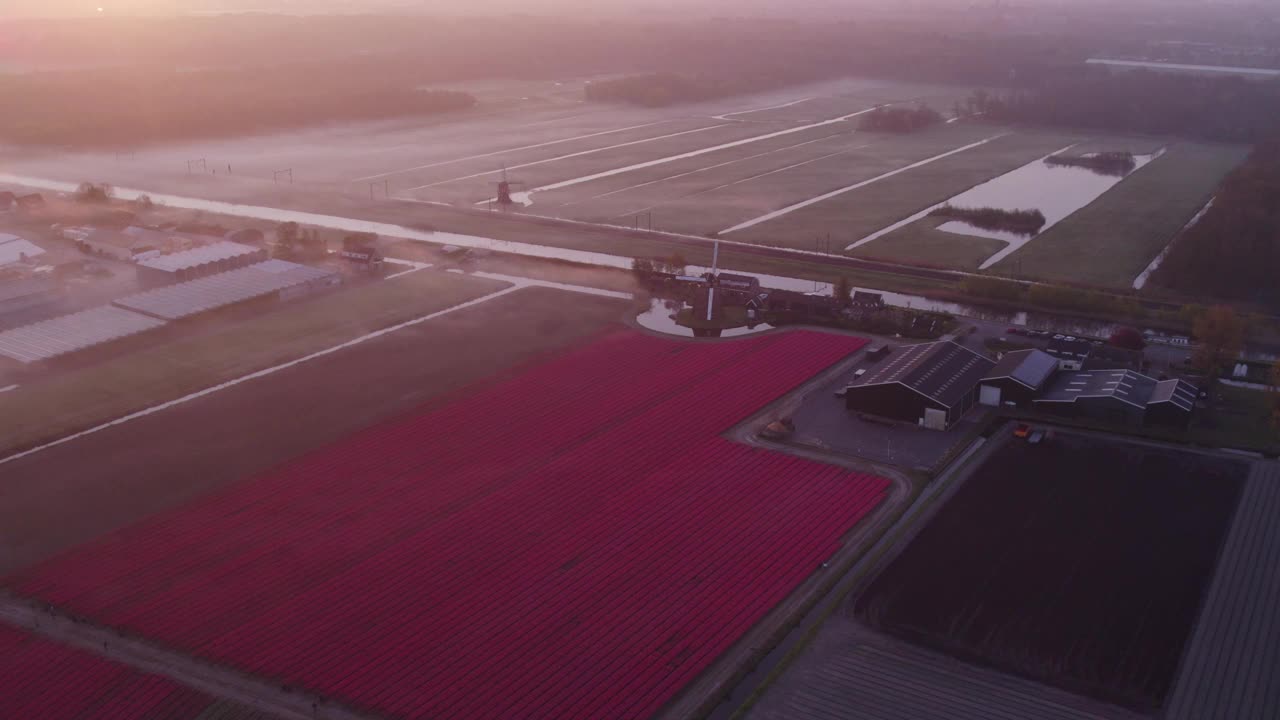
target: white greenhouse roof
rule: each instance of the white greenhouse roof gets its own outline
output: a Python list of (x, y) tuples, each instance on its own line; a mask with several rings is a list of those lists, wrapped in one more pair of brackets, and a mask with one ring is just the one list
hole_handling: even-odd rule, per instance
[(0, 333), (0, 354), (25, 363), (37, 362), (143, 332), (164, 325), (164, 321), (112, 306), (104, 306), (5, 331)]
[(260, 252), (258, 248), (228, 241), (220, 241), (207, 245), (193, 248), (188, 250), (155, 257), (138, 262), (139, 266), (170, 272), (175, 272), (190, 268), (198, 267), (211, 263)]
[(128, 296), (114, 301), (113, 305), (167, 320), (174, 320), (260, 297), (288, 288), (333, 276), (332, 271), (274, 259), (245, 267)]

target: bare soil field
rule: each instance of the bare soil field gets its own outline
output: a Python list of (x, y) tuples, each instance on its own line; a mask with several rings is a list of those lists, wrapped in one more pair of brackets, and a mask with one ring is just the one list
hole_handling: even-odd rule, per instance
[(1214, 570), (1248, 470), (1246, 463), (1184, 452), (1058, 433), (1046, 446), (1011, 441), (980, 465), (932, 520), (853, 602), (856, 615), (871, 627), (927, 648), (1143, 712), (1155, 711), (1163, 706)]
[(278, 372), (0, 465), (0, 574), (12, 571), (166, 508), (170, 508), (396, 414), (459, 391), (478, 381), (503, 377), (505, 372), (585, 339), (623, 318), (625, 301), (530, 287)]

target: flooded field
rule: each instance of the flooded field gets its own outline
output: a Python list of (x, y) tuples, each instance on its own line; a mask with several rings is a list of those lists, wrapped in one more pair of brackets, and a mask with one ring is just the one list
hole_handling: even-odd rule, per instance
[[(1097, 199), (1128, 176), (1104, 174), (1090, 168), (1051, 164), (1045, 158), (976, 187), (948, 201), (950, 205), (962, 208), (995, 208), (1003, 210), (1038, 210), (1045, 216), (1045, 223), (1040, 232), (1032, 235), (980, 228), (963, 221), (951, 221), (938, 226), (941, 231), (1001, 240), (1007, 243), (1006, 247), (985, 261), (979, 269), (989, 268), (1065, 218)], [(1163, 150), (1150, 155), (1134, 156), (1135, 167), (1129, 174), (1138, 171), (1161, 154)]]

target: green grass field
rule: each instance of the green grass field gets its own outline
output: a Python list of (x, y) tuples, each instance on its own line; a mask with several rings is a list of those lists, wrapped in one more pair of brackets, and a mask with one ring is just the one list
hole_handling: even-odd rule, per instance
[(1150, 164), (1136, 172), (1090, 204), (1071, 215), (995, 266), (993, 272), (1043, 280), (1074, 282), (1125, 289), (1209, 199), (1225, 175), (1246, 158), (1248, 147), (1180, 142)]
[[(990, 179), (1017, 168), (1072, 143), (1072, 137), (1052, 132), (1017, 131), (978, 147), (899, 174), (728, 236), (735, 240), (801, 248), (812, 247), (813, 237), (831, 234), (833, 247), (841, 248)], [(981, 131), (974, 139), (989, 138), (1010, 130), (997, 127), (977, 126)]]
[(908, 264), (925, 265), (972, 270), (976, 270), (988, 257), (1004, 248), (1006, 244), (1000, 240), (940, 231), (935, 228), (948, 221), (944, 218), (926, 217), (851, 251), (856, 256)]
[(361, 335), (446, 308), (506, 287), (506, 283), (427, 270), (382, 282), (350, 288), (280, 307), (272, 312), (216, 330), (149, 347), (104, 362), (27, 384), (0, 397), (0, 457), (20, 448), (44, 442), (207, 387), (324, 349)]

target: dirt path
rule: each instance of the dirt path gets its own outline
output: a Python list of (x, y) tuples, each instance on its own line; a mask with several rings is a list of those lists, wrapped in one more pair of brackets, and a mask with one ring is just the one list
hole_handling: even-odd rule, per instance
[(377, 716), (362, 713), (317, 695), (270, 682), (233, 669), (182, 654), (142, 639), (124, 635), (114, 630), (90, 624), (33, 601), (25, 600), (0, 590), (0, 621), (61, 643), (78, 648), (147, 673), (163, 676), (217, 698), (227, 700), (289, 720), (371, 720)]

